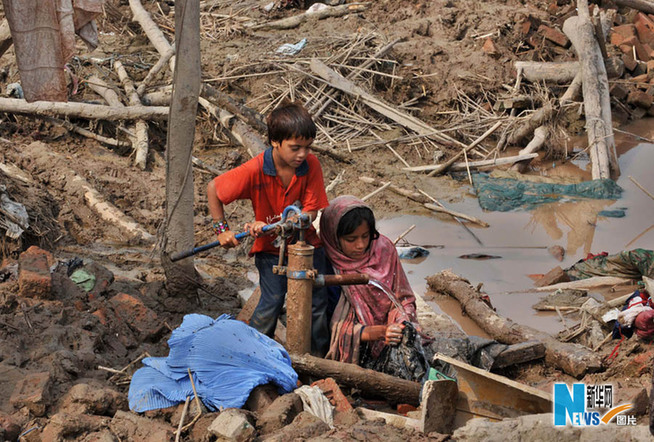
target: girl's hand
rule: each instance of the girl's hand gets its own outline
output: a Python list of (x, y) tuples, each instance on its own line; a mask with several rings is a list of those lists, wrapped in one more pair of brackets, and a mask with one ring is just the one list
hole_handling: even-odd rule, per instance
[(390, 325), (386, 328), (385, 341), (386, 345), (397, 345), (401, 342), (403, 329), (404, 329), (405, 325), (401, 323), (395, 323)]
[(246, 223), (244, 227), (248, 232), (249, 232), (250, 236), (257, 237), (261, 236), (263, 233), (263, 228), (266, 224), (265, 222), (261, 221), (256, 221), (252, 223)]

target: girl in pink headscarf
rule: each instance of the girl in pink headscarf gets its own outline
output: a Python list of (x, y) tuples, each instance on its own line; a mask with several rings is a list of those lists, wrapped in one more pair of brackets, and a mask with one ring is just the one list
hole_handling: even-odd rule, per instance
[(402, 340), (403, 320), (416, 322), (415, 298), (394, 246), (390, 240), (376, 231), (374, 213), (365, 203), (353, 196), (341, 196), (331, 201), (329, 207), (324, 210), (320, 222), (320, 232), (327, 256), (337, 274), (365, 273), (392, 291), (393, 300), (380, 289), (371, 285), (342, 286), (343, 292), (332, 318), (330, 348), (326, 358), (358, 364), (364, 355), (375, 360), (385, 345), (396, 345)]

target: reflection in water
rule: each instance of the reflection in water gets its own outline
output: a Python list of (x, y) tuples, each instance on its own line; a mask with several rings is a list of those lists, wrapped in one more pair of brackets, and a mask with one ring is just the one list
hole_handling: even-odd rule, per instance
[(555, 240), (562, 239), (565, 231), (567, 235), (566, 253), (574, 255), (583, 247), (581, 251), (584, 254), (591, 253), (597, 220), (597, 214), (615, 202), (611, 200), (586, 200), (578, 202), (554, 203), (541, 206), (533, 210), (529, 224), (533, 231), (539, 224), (551, 238)]

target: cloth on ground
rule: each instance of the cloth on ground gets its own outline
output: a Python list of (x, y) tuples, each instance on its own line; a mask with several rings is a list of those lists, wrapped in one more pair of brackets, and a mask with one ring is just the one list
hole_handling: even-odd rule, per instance
[(634, 326), (637, 336), (642, 339), (651, 339), (654, 335), (654, 310), (650, 308), (649, 310), (644, 311), (637, 315), (634, 322)]
[(494, 211), (529, 210), (543, 204), (558, 201), (563, 199), (570, 200), (583, 198), (602, 199), (620, 199), (622, 188), (612, 180), (608, 179), (595, 180), (572, 184), (559, 184), (544, 182), (536, 182), (505, 178), (495, 178), (481, 173), (472, 175), (474, 187), (477, 194), (480, 206), (485, 210)]
[(97, 29), (94, 20), (97, 15), (102, 13), (103, 0), (3, 0), (4, 8), (11, 32), (23, 89), (26, 101), (31, 102), (40, 100), (47, 101), (67, 101), (67, 90), (64, 66), (75, 52), (75, 33), (78, 33), (92, 50), (98, 45)]
[(133, 375), (128, 395), (130, 409), (139, 412), (169, 407), (185, 401), (186, 397), (195, 397), (187, 369), (191, 370), (198, 395), (208, 409), (214, 411), (220, 408), (239, 408), (244, 405), (252, 389), (259, 385), (274, 382), (279, 388), (280, 393), (287, 393), (296, 388), (298, 376), (291, 366), (290, 356), (281, 345), (242, 322), (235, 320), (230, 315), (222, 315), (215, 320), (205, 315), (191, 314), (185, 316), (181, 325), (174, 330), (169, 340), (170, 354), (166, 357), (150, 357), (143, 360), (144, 366)]
[(636, 290), (625, 302), (621, 310), (617, 315), (617, 319), (614, 323), (612, 334), (612, 339), (619, 339), (623, 337), (630, 338), (633, 334), (635, 326), (634, 322), (639, 313), (649, 310), (652, 310), (652, 302), (647, 291)]
[(640, 279), (644, 276), (654, 279), (654, 251), (640, 248), (617, 253), (612, 255), (596, 255), (588, 259), (579, 261), (565, 270), (571, 280), (575, 280), (584, 279), (596, 276), (609, 276), (622, 277), (632, 279)]
[(335, 407), (331, 404), (320, 388), (316, 386), (312, 387), (307, 385), (304, 385), (294, 391), (299, 395), (303, 403), (304, 410), (307, 411), (320, 419), (327, 424), (333, 429), (334, 427), (334, 423), (333, 416)]
[(429, 361), (433, 361), (433, 356), (437, 353), (457, 359), (488, 371), (490, 370), (497, 356), (509, 346), (497, 342), (497, 341), (476, 336), (469, 336), (464, 338), (457, 338), (435, 337), (433, 342), (429, 345), (425, 347), (425, 353)]

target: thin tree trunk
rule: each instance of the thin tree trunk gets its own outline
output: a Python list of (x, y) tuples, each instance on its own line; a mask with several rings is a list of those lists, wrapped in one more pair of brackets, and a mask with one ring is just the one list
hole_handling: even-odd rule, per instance
[(170, 254), (192, 248), (194, 244), (194, 228), (193, 217), (194, 191), (192, 171), (192, 152), (195, 130), (195, 124), (200, 86), (200, 47), (199, 2), (191, 0), (176, 1), (175, 18), (176, 40), (176, 61), (173, 79), (173, 91), (168, 128), (166, 154), (166, 214), (162, 262), (165, 270), (167, 289), (172, 295), (195, 296), (199, 277), (193, 265), (193, 259), (186, 259), (173, 263), (167, 258)]

